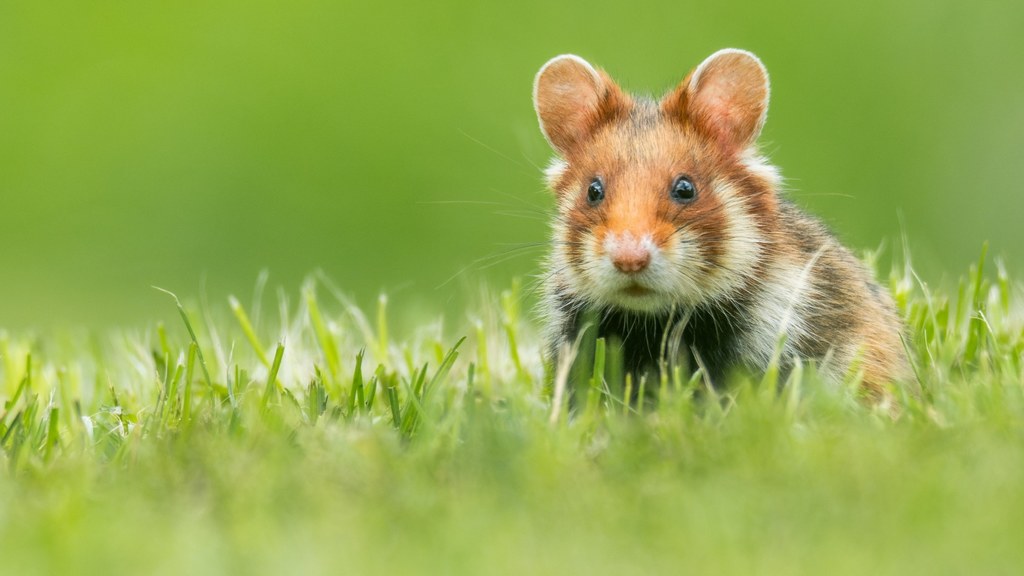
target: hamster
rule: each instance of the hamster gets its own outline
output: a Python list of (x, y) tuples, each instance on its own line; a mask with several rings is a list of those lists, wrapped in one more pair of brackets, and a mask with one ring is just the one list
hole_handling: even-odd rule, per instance
[(675, 350), (717, 386), (737, 370), (764, 372), (775, 358), (784, 371), (797, 359), (816, 361), (825, 379), (840, 383), (852, 369), (860, 371), (863, 393), (877, 401), (887, 398), (889, 386), (909, 378), (909, 363), (901, 338), (903, 326), (889, 293), (876, 284), (867, 268), (820, 223), (783, 196), (779, 171), (759, 152), (756, 144), (767, 114), (770, 79), (761, 61), (751, 52), (727, 48), (711, 55), (659, 100), (626, 94), (607, 74), (575, 55), (561, 55), (547, 62), (536, 75), (532, 96), (542, 132), (557, 154), (545, 176), (558, 201), (552, 241), (542, 280), (547, 349), (558, 366), (585, 326), (619, 350), (624, 369), (637, 375), (657, 370), (668, 351)]

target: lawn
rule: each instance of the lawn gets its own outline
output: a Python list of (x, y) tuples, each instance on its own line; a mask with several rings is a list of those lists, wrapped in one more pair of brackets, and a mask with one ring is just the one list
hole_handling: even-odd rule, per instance
[(627, 405), (617, 384), (600, 378), (569, 408), (553, 408), (550, 370), (543, 365), (535, 321), (522, 303), (531, 290), (517, 285), (482, 299), (462, 315), (408, 329), (389, 315), (385, 298), (375, 310), (360, 311), (326, 277), (312, 276), (299, 293), (265, 297), (262, 282), (250, 302), (191, 303), (168, 294), (149, 329), (91, 332), (0, 333), (0, 572), (12, 574), (363, 574), (367, 573), (512, 574), (986, 574), (1019, 573), (1024, 560), (1024, 308), (1010, 273), (985, 257), (949, 288), (932, 288), (901, 266), (888, 279), (909, 327), (907, 345), (916, 357), (917, 381), (897, 389), (898, 414), (859, 401), (854, 373), (843, 387), (824, 384), (804, 365), (776, 384), (771, 373), (711, 391), (698, 374), (666, 374), (643, 405)]

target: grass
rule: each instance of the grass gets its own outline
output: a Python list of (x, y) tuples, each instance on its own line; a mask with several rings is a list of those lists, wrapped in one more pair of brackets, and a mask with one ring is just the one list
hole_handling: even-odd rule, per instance
[(432, 323), (399, 336), (382, 298), (372, 320), (323, 278), (310, 279), (294, 305), (282, 296), (273, 322), (259, 303), (196, 309), (168, 296), (167, 323), (143, 332), (0, 334), (0, 572), (13, 574), (428, 573), (459, 574), (682, 574), (908, 574), (1017, 573), (1024, 562), (1024, 309), (1004, 267), (985, 270), (985, 254), (953, 291), (932, 290), (903, 268), (892, 275), (890, 286), (910, 327), (907, 345), (916, 354), (919, 394), (900, 394), (900, 417), (857, 401), (855, 373), (845, 386), (827, 386), (806, 365), (792, 373), (779, 393), (774, 372), (709, 393), (699, 379), (676, 374), (662, 378), (649, 405), (629, 407), (602, 379), (605, 356), (598, 347), (592, 387), (570, 413), (553, 395), (534, 328), (519, 306), (518, 286), (485, 301), (456, 330)]

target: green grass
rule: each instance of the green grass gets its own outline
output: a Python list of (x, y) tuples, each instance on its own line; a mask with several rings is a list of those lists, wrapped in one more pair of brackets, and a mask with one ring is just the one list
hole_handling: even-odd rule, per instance
[(657, 384), (651, 404), (629, 407), (598, 377), (570, 414), (553, 409), (550, 373), (541, 362), (535, 328), (520, 308), (520, 287), (487, 299), (451, 327), (440, 321), (401, 333), (384, 300), (367, 316), (323, 278), (312, 278), (296, 300), (283, 295), (276, 307), (232, 301), (208, 307), (183, 306), (168, 295), (163, 324), (142, 332), (0, 334), (0, 573), (211, 574), (220, 573), (669, 574), (911, 574), (1016, 573), (1024, 563), (1024, 307), (1004, 268), (984, 270), (985, 255), (952, 292), (929, 289), (906, 268), (892, 275), (890, 285), (911, 328), (907, 344), (916, 354), (919, 394), (900, 394), (900, 417), (857, 401), (855, 374), (845, 386), (825, 386), (807, 365), (793, 372), (780, 393), (772, 383), (775, 373), (710, 394), (699, 379), (676, 374)]

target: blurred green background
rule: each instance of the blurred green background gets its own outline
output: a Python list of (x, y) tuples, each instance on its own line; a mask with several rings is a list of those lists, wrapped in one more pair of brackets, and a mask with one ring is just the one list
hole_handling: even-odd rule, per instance
[[(538, 131), (529, 96), (533, 74), (552, 55), (573, 51), (604, 67), (628, 88), (661, 93), (718, 47), (739, 46), (760, 54), (772, 75), (774, 93), (763, 141), (800, 203), (820, 215), (853, 247), (891, 246), (905, 229), (921, 272), (934, 282), (961, 272), (987, 238), (1021, 276), (1024, 191), (1019, 178), (1024, 140), (1024, 5), (1020, 1), (704, 2), (360, 2), (291, 1), (59, 2), (5, 0), (0, 9), (0, 327), (142, 323), (174, 313), (154, 284), (188, 295), (249, 295), (261, 269), (269, 269), (271, 282), (292, 291), (304, 275), (319, 267), (364, 303), (383, 290), (431, 311), (454, 307), (482, 281), (496, 283), (537, 272), (538, 249), (500, 261), (514, 246), (546, 239), (550, 202), (539, 173), (551, 154)], [(501, 262), (489, 268), (474, 260), (490, 257)]]

